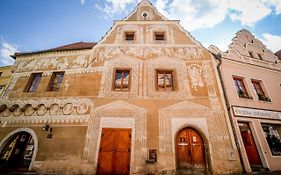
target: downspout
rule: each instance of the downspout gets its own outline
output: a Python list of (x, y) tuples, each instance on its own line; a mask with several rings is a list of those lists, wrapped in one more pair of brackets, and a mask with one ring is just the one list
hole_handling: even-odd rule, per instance
[(242, 166), (242, 172), (245, 172), (245, 168), (243, 163), (241, 149), (239, 145), (238, 139), (234, 124), (234, 121), (231, 114), (230, 109), (231, 108), (229, 102), (228, 97), (227, 95), (225, 86), (224, 81), (223, 81), (221, 72), (220, 67), (222, 63), (222, 59), (221, 61), (222, 55), (220, 53), (216, 54), (212, 54), (214, 53), (211, 54), (215, 57), (215, 59), (219, 61), (219, 65), (218, 63), (217, 68), (219, 77), (222, 87), (223, 95), (226, 103), (227, 111), (228, 115), (230, 119), (231, 126), (234, 136), (235, 143), (238, 150), (239, 157), (240, 159), (240, 163)]

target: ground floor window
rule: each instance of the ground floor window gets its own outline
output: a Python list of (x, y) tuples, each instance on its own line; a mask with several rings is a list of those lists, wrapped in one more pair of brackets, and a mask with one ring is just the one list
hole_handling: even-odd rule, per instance
[(281, 137), (280, 139), (281, 133), (281, 125), (275, 124), (271, 124), (263, 123), (262, 126), (264, 133), (265, 136), (270, 149), (273, 156), (281, 156)]
[(34, 148), (34, 142), (31, 135), (29, 133), (22, 131), (24, 132), (19, 132), (11, 136), (3, 147), (0, 153), (0, 169), (3, 168), (23, 168), (28, 169), (31, 162), (32, 157)]

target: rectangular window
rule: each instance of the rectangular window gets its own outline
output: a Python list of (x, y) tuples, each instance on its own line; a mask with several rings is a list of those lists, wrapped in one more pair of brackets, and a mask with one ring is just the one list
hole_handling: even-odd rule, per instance
[(127, 91), (129, 90), (130, 82), (130, 70), (126, 69), (117, 69), (115, 70), (114, 85), (114, 90), (119, 91)]
[(126, 32), (125, 35), (125, 40), (128, 41), (133, 41), (135, 36), (134, 32)]
[(259, 100), (264, 101), (270, 101), (268, 102), (272, 101), (268, 98), (263, 90), (262, 85), (261, 87), (261, 83), (260, 81), (252, 80), (251, 81), (252, 83), (254, 88)]
[(275, 124), (269, 124), (263, 123), (262, 126), (263, 131), (267, 141), (269, 147), (273, 156), (281, 156), (281, 137), (280, 139), (281, 131), (281, 125)]
[(173, 81), (173, 72), (172, 70), (166, 71), (157, 70), (157, 90), (160, 91), (170, 91), (174, 90)]
[(260, 54), (258, 54), (259, 59), (262, 60), (263, 60), (262, 55)]
[(247, 92), (244, 82), (242, 78), (234, 77), (233, 80), (234, 78), (234, 82), (236, 89), (237, 92), (239, 97), (244, 98), (250, 98)]
[(34, 92), (36, 91), (41, 79), (42, 75), (42, 73), (35, 73), (31, 74), (31, 75), (26, 87), (26, 92)]
[(2, 74), (2, 73), (1, 71), (0, 74), (0, 78)]
[(249, 51), (249, 54), (251, 58), (254, 58), (253, 53), (254, 52)]
[(60, 87), (61, 86), (64, 75), (64, 72), (54, 72), (52, 75), (49, 85), (49, 89), (47, 90), (52, 91), (59, 91)]
[(156, 41), (164, 41), (165, 39), (164, 32), (155, 32), (154, 35)]

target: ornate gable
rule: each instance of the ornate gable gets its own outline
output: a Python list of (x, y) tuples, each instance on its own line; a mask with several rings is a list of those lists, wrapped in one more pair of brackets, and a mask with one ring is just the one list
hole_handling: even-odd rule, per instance
[(159, 13), (155, 7), (147, 0), (142, 0), (136, 7), (134, 11), (123, 20), (128, 21), (139, 21), (146, 20), (153, 21), (157, 21), (168, 20), (163, 15)]

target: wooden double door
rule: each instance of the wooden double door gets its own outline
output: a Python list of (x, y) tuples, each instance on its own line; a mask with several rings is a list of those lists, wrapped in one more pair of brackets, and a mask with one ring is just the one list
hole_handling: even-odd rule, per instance
[(125, 175), (130, 174), (130, 163), (131, 141), (131, 129), (127, 129), (107, 128), (103, 128), (102, 131), (100, 145), (98, 163), (97, 174), (100, 175), (108, 174), (121, 175)]
[(182, 170), (196, 170), (205, 172), (206, 170), (205, 152), (204, 145), (203, 141), (201, 137), (194, 129), (186, 127), (179, 131), (176, 137), (176, 149), (177, 169)]

